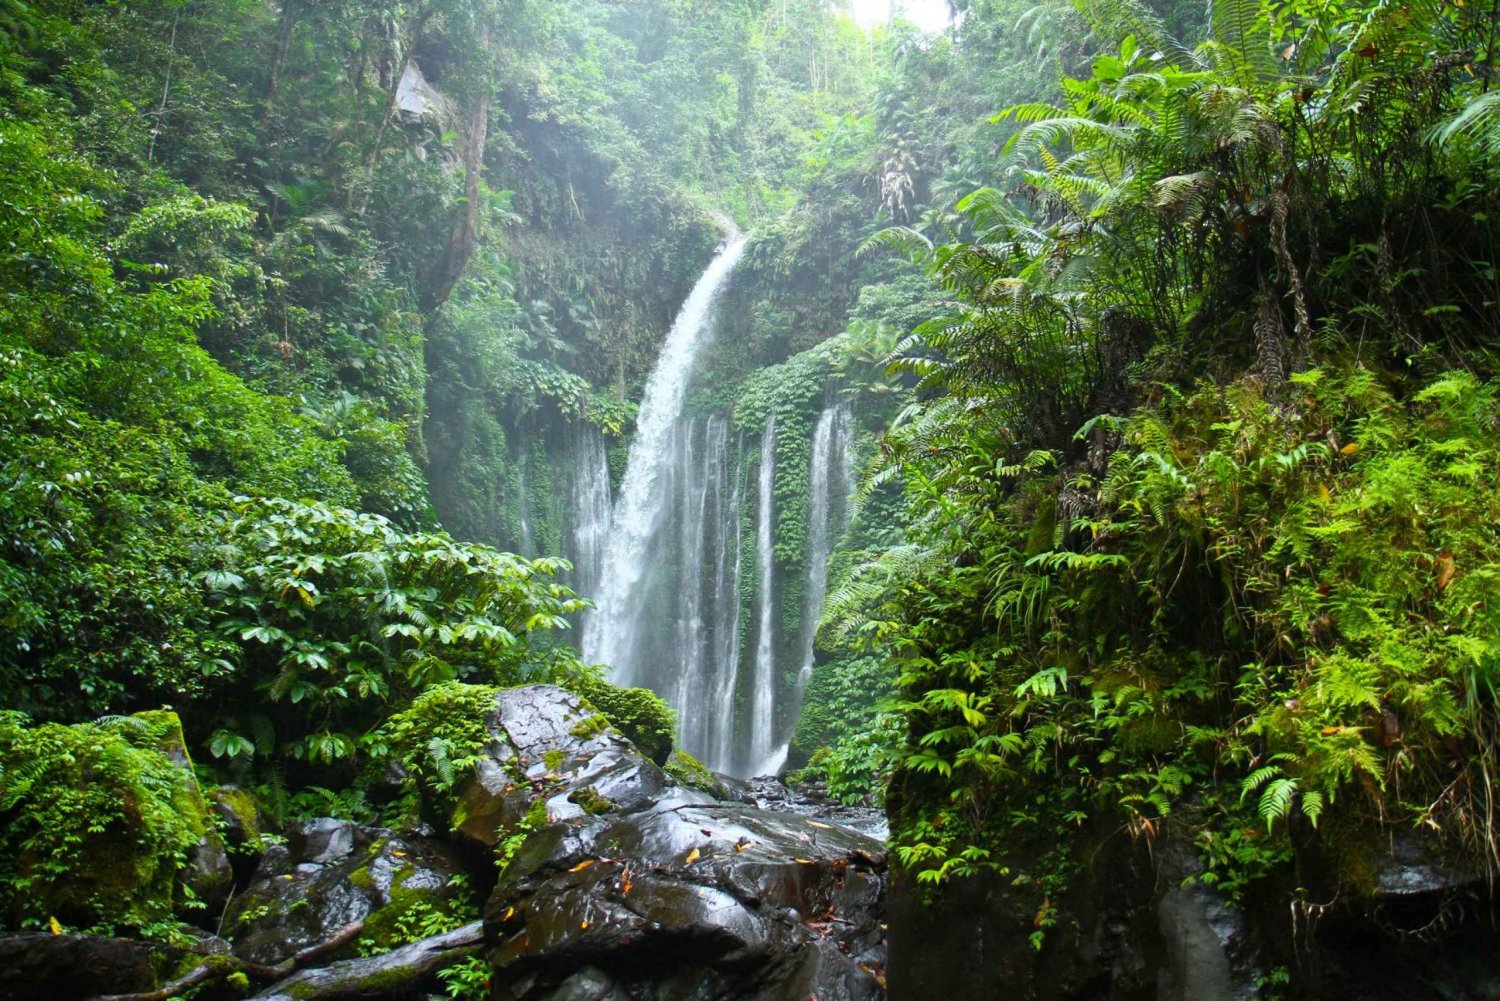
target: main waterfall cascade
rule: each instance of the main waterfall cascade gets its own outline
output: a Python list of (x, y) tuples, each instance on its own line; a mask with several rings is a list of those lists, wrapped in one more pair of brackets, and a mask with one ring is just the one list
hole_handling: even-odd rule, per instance
[(732, 433), (728, 416), (684, 417), (683, 408), (700, 345), (712, 334), (718, 297), (745, 247), (737, 236), (715, 258), (681, 309), (646, 386), (623, 480), (612, 502), (607, 450), (598, 432), (584, 431), (572, 442), (564, 547), (575, 568), (574, 586), (597, 603), (581, 622), (583, 652), (589, 660), (611, 666), (616, 683), (650, 687), (679, 712), (679, 744), (715, 771), (747, 776), (781, 767), (798, 705), (813, 663), (813, 637), (827, 582), (827, 561), (847, 516), (852, 419), (841, 404), (824, 409), (816, 423), (808, 472), (807, 560), (796, 634), (783, 637), (775, 560), (777, 424), (772, 417), (757, 441)]
[(641, 683), (639, 634), (648, 609), (663, 607), (647, 603), (661, 581), (652, 579), (651, 570), (660, 566), (653, 550), (673, 496), (674, 461), (676, 456), (673, 440), (692, 370), (705, 333), (709, 330), (717, 298), (745, 249), (745, 238), (737, 234), (715, 258), (686, 300), (670, 330), (655, 369), (648, 380), (637, 416), (636, 436), (631, 445), (626, 473), (614, 508), (595, 612), (584, 624), (583, 651), (589, 658), (613, 666), (615, 679), (624, 685)]

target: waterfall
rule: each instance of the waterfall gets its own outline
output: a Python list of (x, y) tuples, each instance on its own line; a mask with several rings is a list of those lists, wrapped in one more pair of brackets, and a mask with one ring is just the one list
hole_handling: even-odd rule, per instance
[[(679, 716), (678, 744), (713, 770), (744, 775), (778, 770), (786, 760), (789, 725), (813, 668), (815, 628), (827, 587), (827, 563), (850, 495), (849, 454), (851, 418), (845, 406), (830, 406), (820, 413), (813, 436), (809, 474), (806, 577), (798, 631), (783, 630), (775, 554), (777, 421), (771, 416), (761, 436), (758, 464), (751, 462), (743, 432), (731, 440), (729, 415), (685, 418), (683, 406), (699, 347), (712, 329), (717, 299), (744, 249), (743, 237), (735, 237), (710, 264), (674, 321), (640, 406), (623, 482), (612, 503), (607, 453), (601, 434), (589, 428), (574, 442), (567, 539), (577, 589), (597, 603), (582, 621), (582, 648), (587, 659), (610, 666), (616, 683), (649, 687), (673, 704)], [(786, 668), (800, 668), (794, 689), (785, 685)], [(742, 534), (754, 530), (753, 567)]]
[(519, 532), (519, 547), (521, 556), (537, 556), (533, 538), (526, 481), (527, 456), (523, 453), (518, 456)]
[(588, 596), (596, 593), (602, 575), (605, 549), (609, 533), (612, 510), (607, 450), (601, 432), (595, 427), (585, 426), (574, 441), (571, 467), (574, 473), (569, 488), (570, 521), (567, 542), (567, 552), (574, 565), (573, 583), (577, 593)]
[(738, 547), (739, 490), (728, 460), (728, 421), (718, 414), (702, 424), (694, 421), (683, 426), (678, 516), (678, 594), (676, 610), (676, 649), (659, 655), (658, 664), (676, 674), (660, 688), (678, 710), (680, 719), (679, 742), (715, 770), (726, 771), (732, 767), (733, 723), (732, 708), (738, 673), (738, 562), (734, 557)]
[(773, 545), (774, 519), (775, 419), (773, 414), (768, 420), (762, 439), (758, 487), (757, 540), (757, 565), (759, 572), (759, 585), (757, 591), (757, 646), (752, 678), (753, 692), (749, 760), (752, 764), (752, 775), (779, 769), (780, 762), (772, 760), (776, 727), (775, 710), (777, 683), (774, 659), (774, 556)]
[(850, 419), (847, 407), (841, 403), (823, 409), (815, 430), (809, 472), (809, 500), (807, 542), (807, 576), (805, 589), (801, 636), (802, 661), (798, 679), (799, 698), (813, 672), (817, 628), (827, 590), (828, 564), (835, 540), (834, 525), (842, 525), (848, 498), (852, 490), (850, 461)]
[[(733, 701), (739, 684), (741, 611), (739, 584), (743, 565), (741, 510), (743, 477), (737, 464), (733, 470), (733, 485), (727, 508), (722, 509), (720, 523), (726, 526), (716, 574), (714, 622), (722, 624), (715, 652), (714, 716), (719, 721), (716, 738), (705, 752), (705, 762), (713, 769), (726, 772), (732, 770), (734, 748)], [(744, 455), (744, 436), (740, 433), (735, 456)], [(729, 544), (731, 526), (733, 543)], [(733, 553), (732, 570), (729, 557)]]
[[(829, 562), (838, 533), (847, 519), (848, 500), (853, 488), (850, 414), (845, 404), (836, 404), (823, 409), (815, 429), (810, 457), (806, 546), (806, 574), (799, 640), (801, 659), (794, 697), (785, 714), (793, 722), (814, 669), (816, 632), (827, 590)], [(778, 772), (786, 761), (791, 736), (789, 724), (782, 740), (762, 758), (757, 756), (756, 774)]]
[(615, 681), (629, 685), (643, 682), (646, 668), (639, 636), (654, 594), (660, 593), (666, 582), (652, 579), (662, 567), (661, 553), (652, 552), (657, 533), (673, 504), (674, 461), (680, 453), (676, 440), (683, 401), (698, 348), (713, 319), (715, 301), (745, 249), (745, 237), (736, 235), (711, 263), (687, 299), (671, 327), (656, 367), (648, 380), (637, 418), (636, 435), (630, 448), (626, 474), (611, 519), (607, 549), (596, 593), (597, 608), (584, 625), (583, 646), (587, 658), (613, 666)]

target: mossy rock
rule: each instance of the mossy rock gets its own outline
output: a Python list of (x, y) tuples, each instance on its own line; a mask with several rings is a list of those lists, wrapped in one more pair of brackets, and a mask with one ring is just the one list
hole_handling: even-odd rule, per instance
[(300, 822), (288, 829), (287, 844), (268, 849), (253, 882), (232, 902), (224, 922), (239, 957), (271, 965), (325, 939), (353, 920), (365, 922), (355, 950), (371, 955), (471, 921), (476, 911), (469, 883), (458, 858), (439, 842), (324, 817)]
[(218, 819), (218, 823), (227, 847), (239, 857), (257, 858), (266, 848), (265, 831), (265, 818), (254, 795), (243, 789), (232, 785), (222, 785), (211, 789), (208, 795)]
[(660, 767), (667, 762), (673, 749), (676, 720), (672, 709), (655, 693), (643, 688), (624, 688), (590, 677), (580, 677), (566, 682), (564, 687), (583, 698), (611, 724), (635, 744), (638, 749)]
[(567, 797), (569, 801), (579, 806), (587, 813), (591, 815), (599, 815), (611, 811), (614, 807), (614, 802), (604, 796), (593, 786), (588, 786), (570, 793)]
[(683, 750), (677, 749), (672, 752), (664, 766), (666, 773), (681, 785), (700, 791), (721, 800), (733, 799), (732, 792), (719, 777), (712, 772), (700, 761)]
[(128, 929), (170, 918), (184, 900), (178, 877), (185, 873), (199, 898), (211, 899), (228, 888), (229, 874), (219, 839), (188, 759), (178, 717), (166, 710), (92, 724), (31, 726), (18, 714), (0, 714), (0, 770), (6, 777), (8, 807), (0, 815), (0, 914), (10, 927), (42, 928), (54, 917), (66, 925)]

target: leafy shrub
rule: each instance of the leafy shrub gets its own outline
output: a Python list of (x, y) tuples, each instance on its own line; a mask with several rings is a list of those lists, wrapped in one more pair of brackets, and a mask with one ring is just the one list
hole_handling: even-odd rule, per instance
[[(1119, 426), (1122, 443), (1099, 479), (1084, 470), (1032, 477), (1019, 492), (991, 479), (992, 493), (948, 541), (972, 569), (942, 563), (905, 582), (877, 631), (905, 649), (902, 710), (913, 730), (899, 779), (897, 850), (904, 864), (936, 880), (959, 872), (982, 852), (987, 864), (1006, 865), (1008, 845), (1029, 837), (1047, 843), (1091, 815), (1118, 815), (1132, 830), (1149, 831), (1191, 802), (1211, 879), (1238, 890), (1289, 859), (1294, 836), (1337, 844), (1350, 833), (1399, 820), (1445, 831), (1476, 864), (1495, 857), (1496, 833), (1486, 790), (1495, 782), (1495, 665), (1500, 662), (1500, 625), (1487, 608), (1500, 574), (1500, 457), (1493, 431), (1500, 419), (1500, 388), (1463, 372), (1440, 377), (1403, 400), (1368, 370), (1297, 373), (1297, 406), (1276, 407), (1256, 385), (1212, 386), (1140, 411)], [(1083, 513), (1057, 533), (1034, 531), (1039, 490), (1071, 491)], [(924, 804), (941, 789), (951, 815), (946, 825), (929, 824)], [(1253, 851), (1235, 833), (1249, 823), (1263, 828)], [(1358, 886), (1363, 860), (1349, 856), (1343, 877)]]
[(383, 752), (404, 769), (421, 791), (444, 798), (478, 761), (490, 739), (485, 720), (495, 709), (496, 697), (500, 689), (492, 686), (455, 683), (434, 686), (416, 697), (410, 705), (385, 723), (376, 738)]
[(528, 560), (482, 546), (459, 543), (444, 532), (401, 532), (382, 517), (314, 503), (241, 498), (223, 524), (222, 568), (203, 574), (224, 637), (240, 644), (233, 690), (246, 705), (285, 703), (301, 707), (278, 734), (262, 716), (228, 702), (221, 711), (240, 753), (267, 755), (276, 741), (284, 755), (324, 764), (354, 759), (360, 735), (380, 722), (385, 706), (445, 682), (464, 679), (512, 684), (561, 680), (582, 669), (574, 653), (547, 635), (568, 625), (565, 617), (582, 606), (569, 589), (548, 579), (567, 565), (558, 560)]

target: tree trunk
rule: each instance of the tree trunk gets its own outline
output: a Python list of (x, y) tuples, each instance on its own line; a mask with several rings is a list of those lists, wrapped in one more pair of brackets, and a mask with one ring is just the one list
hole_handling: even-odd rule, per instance
[[(476, 95), (470, 108), (462, 155), (465, 177), (465, 195), (453, 224), (445, 251), (427, 284), (427, 306), (430, 311), (443, 304), (460, 278), (477, 244), (484, 153), (487, 145), (488, 121), (491, 102), (491, 75), (486, 66)], [(490, 26), (487, 18), (480, 27), (479, 46), (487, 64), (490, 51)]]
[(260, 115), (263, 120), (272, 112), (277, 99), (282, 75), (300, 10), (300, 0), (283, 0), (276, 48), (274, 52), (265, 96)]

